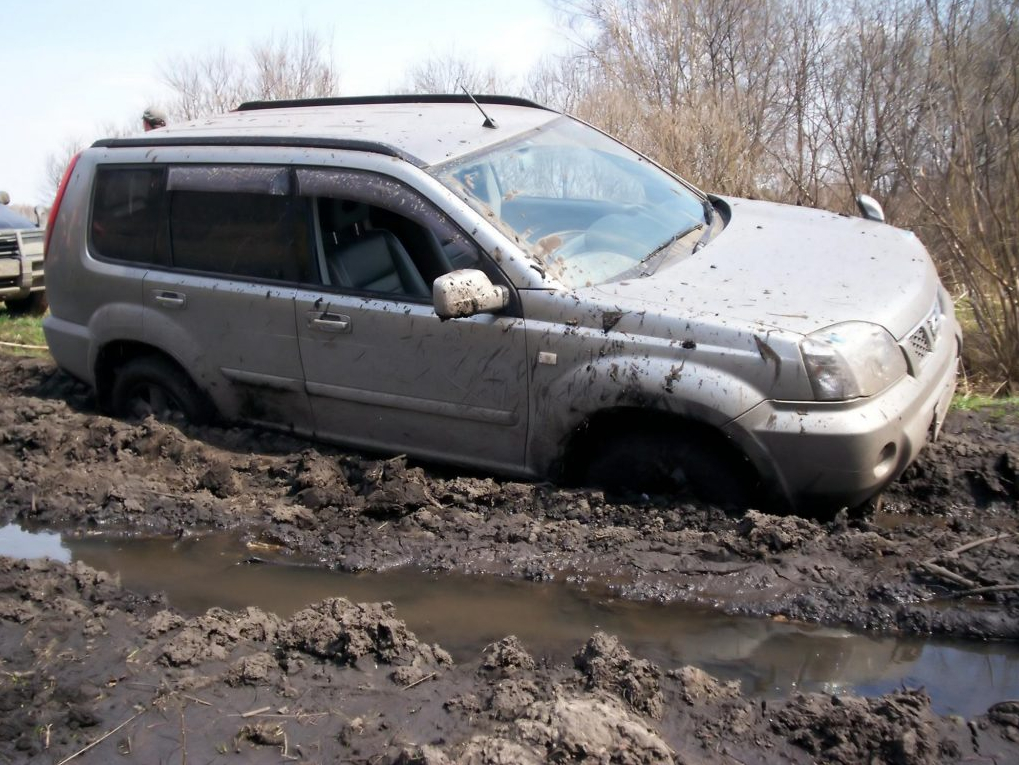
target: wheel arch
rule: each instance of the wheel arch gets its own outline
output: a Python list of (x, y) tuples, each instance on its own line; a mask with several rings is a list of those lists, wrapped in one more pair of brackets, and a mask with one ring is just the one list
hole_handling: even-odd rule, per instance
[(757, 464), (741, 446), (714, 423), (689, 413), (683, 414), (634, 406), (617, 406), (596, 411), (587, 416), (568, 434), (563, 449), (560, 467), (563, 476), (568, 479), (574, 478), (605, 440), (621, 433), (659, 435), (678, 434), (693, 435), (708, 442), (732, 459), (744, 461), (757, 479), (765, 478)]
[(142, 357), (149, 356), (161, 358), (174, 366), (191, 381), (202, 394), (209, 398), (207, 391), (201, 388), (183, 364), (163, 349), (141, 341), (124, 339), (118, 339), (106, 343), (99, 348), (94, 365), (94, 374), (97, 402), (102, 412), (110, 412), (112, 405), (111, 397), (117, 370), (132, 360)]

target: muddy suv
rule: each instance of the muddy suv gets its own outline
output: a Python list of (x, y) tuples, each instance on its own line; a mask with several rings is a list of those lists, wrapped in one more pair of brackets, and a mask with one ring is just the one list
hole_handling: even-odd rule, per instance
[(62, 368), (94, 386), (100, 403), (117, 414), (243, 420), (333, 442), (527, 477), (554, 475), (648, 489), (680, 484), (718, 500), (761, 505), (770, 497), (797, 508), (860, 505), (897, 476), (937, 432), (953, 394), (960, 337), (949, 299), (923, 246), (912, 234), (874, 220), (706, 194), (583, 122), (520, 99), (411, 96), (244, 104), (235, 112), (129, 138), (100, 141), (76, 158), (57, 198), (47, 257), (51, 312), (44, 325), (51, 351)]
[[(10, 314), (42, 313), (46, 310), (45, 285), (43, 263), (43, 231), (33, 223), (0, 204), (0, 297)], [(0, 192), (0, 202), (8, 197), (5, 193)]]

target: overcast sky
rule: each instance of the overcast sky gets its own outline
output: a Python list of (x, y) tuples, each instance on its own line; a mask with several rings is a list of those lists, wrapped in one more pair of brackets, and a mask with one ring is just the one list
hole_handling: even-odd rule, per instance
[(523, 75), (545, 53), (561, 49), (564, 38), (555, 25), (555, 15), (545, 0), (515, 0), (498, 4), (480, 0), (357, 0), (174, 0), (164, 3), (64, 0), (39, 0), (35, 3), (4, 2), (0, 15), (5, 40), (0, 48), (0, 69), (4, 81), (0, 112), (0, 190), (8, 190), (15, 204), (50, 204), (44, 193), (47, 156), (57, 154), (71, 141), (95, 141), (106, 124), (140, 130), (140, 114), (149, 103), (169, 102), (159, 67), (176, 57), (189, 57), (222, 47), (242, 58), (252, 43), (307, 27), (318, 30), (331, 45), (345, 95), (389, 92), (405, 84), (407, 69), (429, 57), (452, 52), (510, 75)]

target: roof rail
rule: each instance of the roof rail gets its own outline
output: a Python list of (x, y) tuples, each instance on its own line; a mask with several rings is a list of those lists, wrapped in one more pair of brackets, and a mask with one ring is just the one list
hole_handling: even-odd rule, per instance
[(188, 146), (258, 146), (336, 149), (340, 150), (370, 152), (398, 158), (420, 167), (427, 166), (421, 159), (388, 144), (354, 139), (338, 139), (294, 136), (163, 136), (147, 134), (135, 137), (99, 139), (91, 145), (97, 148), (119, 148), (161, 146), (173, 147)]
[[(331, 97), (266, 101), (249, 101), (238, 106), (234, 111), (250, 111), (280, 108), (332, 106), (367, 105), (387, 104), (473, 103), (467, 94), (401, 94), (399, 95), (379, 95), (344, 97)], [(526, 99), (512, 96), (490, 95), (478, 95), (474, 97), (477, 102), (484, 104), (519, 106), (555, 111), (551, 108)]]

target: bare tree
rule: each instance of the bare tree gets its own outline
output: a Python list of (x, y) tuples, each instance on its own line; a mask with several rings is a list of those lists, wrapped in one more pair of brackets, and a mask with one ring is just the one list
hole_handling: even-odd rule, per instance
[(252, 55), (255, 73), (253, 83), (260, 99), (295, 99), (333, 95), (339, 92), (338, 74), (331, 62), (331, 54), (324, 40), (314, 31), (305, 29), (293, 35), (284, 34), (281, 38), (271, 38), (252, 47)]
[(915, 109), (908, 115), (910, 128), (925, 151), (909, 153), (894, 145), (898, 171), (918, 204), (920, 225), (935, 236), (935, 244), (980, 333), (970, 337), (986, 372), (990, 372), (1005, 390), (1014, 391), (1019, 380), (1019, 147), (1019, 4), (1010, 0), (930, 1), (924, 7), (926, 37), (921, 71), (924, 75)]
[(91, 140), (81, 137), (69, 138), (55, 151), (47, 155), (43, 187), (41, 191), (42, 198), (47, 200), (45, 206), (49, 206), (55, 196), (67, 168), (72, 158), (90, 144), (94, 140), (101, 138), (122, 137), (132, 134), (140, 128), (140, 121), (137, 127), (119, 126), (109, 123), (97, 126)]
[(247, 100), (293, 99), (331, 96), (339, 93), (339, 75), (332, 61), (329, 47), (317, 31), (305, 29), (297, 33), (270, 38), (252, 45), (247, 58), (234, 56), (222, 49), (194, 57), (173, 59), (163, 68), (162, 78), (175, 94), (168, 110), (171, 121), (193, 119), (230, 110)]
[(200, 56), (171, 59), (162, 69), (162, 79), (175, 94), (167, 111), (171, 121), (191, 120), (207, 115), (221, 113), (234, 108), (253, 93), (249, 73), (244, 64), (233, 57), (222, 48)]
[(510, 94), (515, 93), (518, 89), (509, 78), (504, 76), (492, 67), (485, 68), (455, 53), (443, 56), (430, 57), (423, 62), (412, 67), (408, 74), (409, 90), (414, 93), (459, 93), (463, 87), (473, 94)]
[[(775, 174), (768, 148), (784, 126), (779, 97), (779, 37), (784, 31), (771, 0), (562, 0), (557, 7), (568, 18), (577, 37), (580, 57), (587, 61), (592, 95), (580, 98), (577, 110), (599, 125), (605, 125), (598, 112), (606, 104), (617, 124), (623, 112), (632, 115), (631, 126), (622, 136), (653, 157), (710, 188), (731, 193), (758, 194), (768, 189)], [(609, 103), (601, 100), (606, 92), (614, 95)]]
[[(891, 222), (919, 231), (977, 330), (967, 337), (968, 360), (1011, 391), (1019, 385), (1019, 0), (783, 0), (552, 0), (575, 43), (566, 54), (545, 58), (520, 82), (456, 54), (430, 58), (408, 71), (409, 90), (423, 92), (518, 93), (571, 113), (619, 137), (710, 190), (852, 211), (854, 195), (861, 190), (879, 195)], [(252, 45), (249, 58), (235, 58), (222, 51), (169, 63), (163, 77), (175, 92), (171, 118), (190, 118), (230, 109), (243, 100), (333, 95), (339, 79), (319, 34), (306, 31)], [(73, 146), (51, 158), (50, 183), (54, 190)]]
[(41, 191), (42, 197), (48, 201), (47, 205), (54, 199), (65, 171), (72, 158), (85, 147), (86, 142), (80, 139), (68, 139), (58, 150), (47, 155), (44, 181), (44, 186)]

